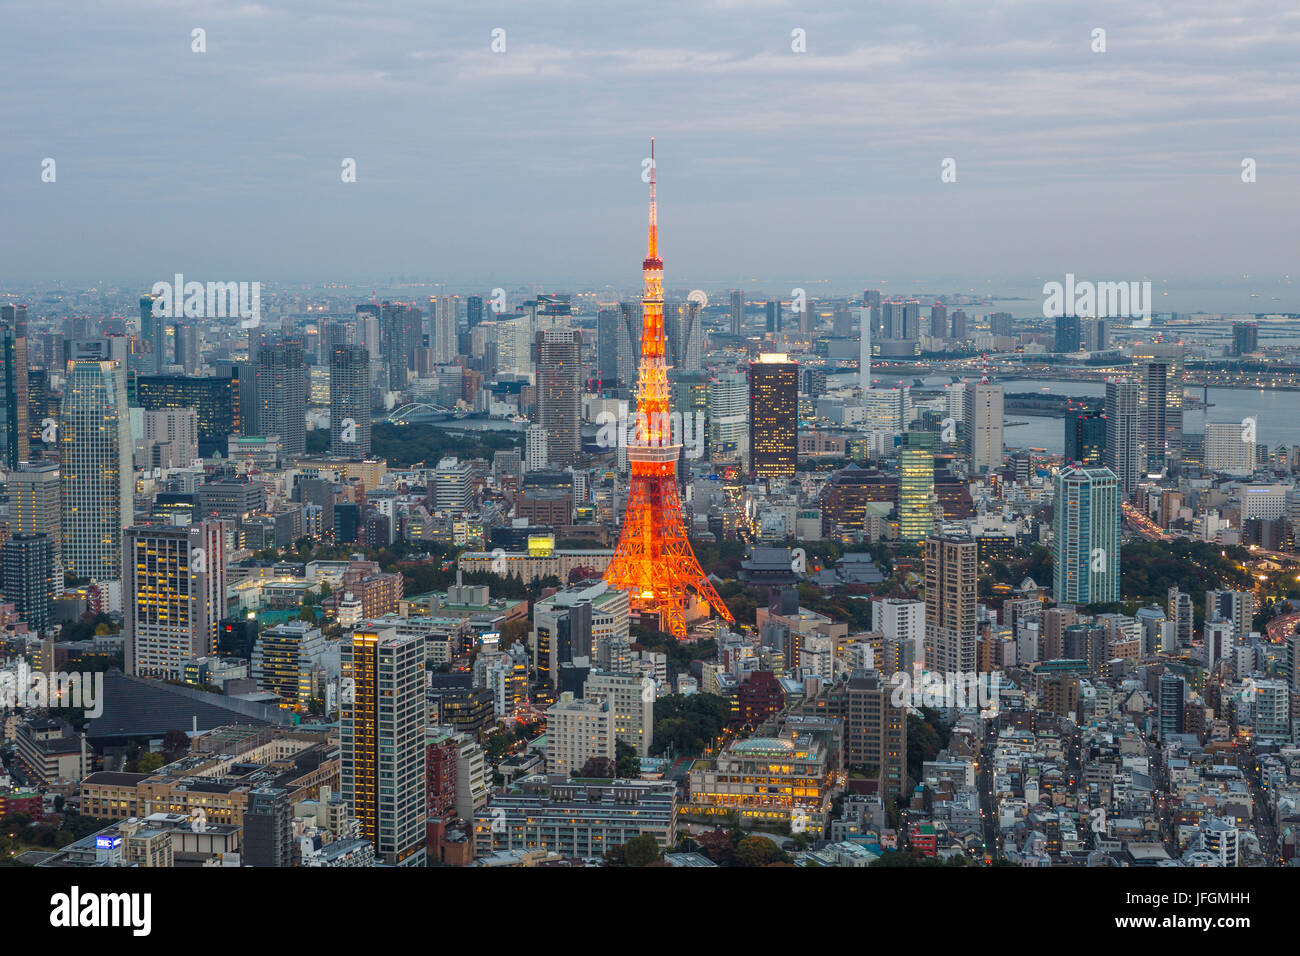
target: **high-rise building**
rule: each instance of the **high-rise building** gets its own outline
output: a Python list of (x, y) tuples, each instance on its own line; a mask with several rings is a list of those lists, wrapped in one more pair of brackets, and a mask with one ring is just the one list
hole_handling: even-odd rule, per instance
[(1157, 705), (1158, 739), (1163, 741), (1171, 735), (1184, 733), (1184, 708), (1186, 692), (1186, 686), (1184, 678), (1172, 672), (1166, 672), (1160, 676), (1158, 683)]
[(467, 296), (466, 305), (467, 327), (471, 330), (483, 320), (483, 300), (481, 296), (475, 295)]
[(1255, 431), (1239, 422), (1225, 423), (1212, 423), (1206, 422), (1203, 459), (1207, 471), (1248, 477), (1255, 471), (1257, 454)]
[(665, 334), (669, 350), (668, 361), (675, 370), (687, 373), (700, 371), (703, 347), (703, 330), (699, 315), (700, 303), (689, 300), (683, 303), (675, 303), (665, 306)]
[(884, 799), (901, 798), (907, 790), (907, 706), (893, 703), (894, 684), (883, 680), (877, 671), (858, 670), (852, 673), (846, 684), (847, 712), (845, 723), (846, 762), (851, 766), (865, 768), (869, 773), (875, 771), (878, 787), (877, 791)]
[(1054, 595), (1058, 604), (1080, 604), (1113, 603), (1120, 599), (1120, 497), (1118, 479), (1108, 468), (1066, 468), (1055, 475), (1054, 574)]
[(25, 621), (32, 632), (38, 635), (52, 627), (51, 604), (62, 584), (61, 574), (56, 574), (53, 543), (47, 534), (11, 534), (0, 550), (0, 583), (6, 600), (13, 603), (20, 618)]
[(174, 342), (175, 364), (180, 365), (186, 375), (194, 375), (202, 365), (200, 345), (200, 331), (198, 325), (187, 323), (174, 326)]
[(330, 355), (330, 403), (331, 451), (333, 455), (351, 458), (364, 458), (369, 456), (371, 431), (369, 374), (369, 354), (362, 345), (335, 345)]
[(755, 478), (794, 477), (797, 457), (798, 395), (798, 363), (789, 360), (786, 354), (771, 353), (762, 355), (749, 368), (749, 417), (750, 471)]
[(597, 369), (603, 390), (615, 388), (619, 385), (619, 333), (623, 318), (617, 309), (601, 308), (597, 314)]
[(978, 473), (1000, 468), (1004, 461), (1003, 429), (1004, 425), (1004, 391), (1001, 385), (980, 382), (973, 385), (968, 391), (966, 409), (972, 472)]
[(398, 636), (396, 626), (359, 629), (341, 643), (340, 793), (359, 822), (362, 836), (374, 845), (377, 856), (389, 865), (422, 866), (425, 859), (426, 783), (424, 742), (426, 738), (425, 641), (422, 635)]
[(1168, 595), (1166, 611), (1168, 620), (1174, 624), (1177, 643), (1178, 647), (1186, 647), (1192, 644), (1194, 618), (1191, 595), (1175, 586), (1168, 589)]
[(976, 672), (977, 643), (976, 600), (978, 580), (978, 544), (973, 538), (951, 535), (939, 535), (928, 538), (924, 543), (926, 623), (925, 668), (935, 672), (972, 674)]
[(6, 318), (0, 329), (0, 464), (11, 469), (30, 458), (30, 430), (28, 421), (29, 409), (25, 331), (21, 337), (11, 323), (15, 321), (10, 315), (17, 311), (11, 306), (5, 306)]
[(406, 388), (408, 371), (414, 368), (416, 351), (422, 344), (422, 311), (408, 306), (384, 301), (380, 310), (380, 348), (384, 364), (387, 368), (389, 388)]
[(174, 680), (182, 677), (186, 660), (217, 654), (219, 621), (224, 617), (226, 592), (224, 532), (220, 521), (200, 521), (185, 527), (149, 525), (128, 528), (123, 537), (122, 556), (123, 568), (125, 663), (128, 674)]
[(871, 332), (873, 311), (869, 308), (857, 309), (859, 336), (859, 370), (858, 385), (864, 390), (871, 389)]
[(307, 376), (302, 346), (291, 341), (259, 346), (256, 352), (255, 380), (258, 429), (262, 435), (279, 435), (285, 457), (303, 456), (305, 450), (305, 431)]
[(1065, 434), (1064, 457), (1066, 464), (1081, 464), (1087, 466), (1101, 466), (1104, 459), (1106, 443), (1106, 419), (1101, 412), (1091, 409), (1069, 409), (1065, 419)]
[(715, 459), (728, 460), (735, 459), (744, 460), (749, 455), (749, 389), (748, 378), (744, 373), (725, 372), (718, 374), (708, 385), (708, 424), (710, 456)]
[(133, 522), (133, 449), (124, 369), (117, 361), (69, 361), (57, 429), (60, 454), (62, 542), (65, 572), (75, 577), (118, 582), (122, 577), (122, 529)]
[(1060, 353), (1071, 353), (1078, 352), (1082, 344), (1080, 316), (1074, 315), (1062, 315), (1055, 318), (1055, 334), (1054, 351)]
[(1256, 599), (1251, 591), (1207, 590), (1205, 597), (1205, 615), (1207, 621), (1220, 619), (1231, 622), (1237, 644), (1244, 644), (1248, 641), (1256, 608)]
[(604, 700), (609, 702), (615, 739), (633, 748), (640, 757), (649, 756), (653, 735), (653, 718), (655, 694), (654, 682), (650, 677), (639, 674), (608, 673), (599, 671), (590, 673), (585, 682), (583, 693), (585, 700)]
[(294, 837), (293, 826), (293, 807), (290, 790), (284, 788), (259, 787), (249, 790), (242, 820), (243, 833), (242, 865), (257, 867), (292, 867)]
[(1258, 322), (1232, 322), (1232, 354), (1239, 356), (1248, 354), (1258, 350)]
[(1117, 476), (1123, 497), (1128, 498), (1133, 492), (1143, 471), (1143, 464), (1140, 460), (1139, 384), (1127, 379), (1111, 378), (1106, 383), (1105, 411), (1106, 421), (1106, 448), (1103, 463)]
[[(13, 446), (19, 463), (31, 458), (29, 422), (27, 418), (30, 402), (27, 392), (27, 306), (2, 306), (0, 310), (0, 327), (9, 330), (4, 339), (9, 344), (0, 348), (0, 385), (4, 386), (4, 411), (0, 413), (0, 425), (11, 423), (18, 433), (12, 439), (5, 435), (5, 454), (8, 455), (9, 446)], [(13, 396), (10, 400), (10, 389)]]
[(60, 490), (60, 473), (57, 463), (45, 460), (21, 464), (18, 469), (10, 472), (6, 485), (9, 496), (9, 522), (11, 534), (45, 534), (51, 542), (56, 575), (55, 587), (61, 593), (63, 586), (63, 571)]
[(547, 430), (542, 424), (535, 422), (527, 428), (525, 438), (525, 465), (526, 471), (532, 472), (545, 470), (548, 463), (548, 453)]
[(936, 302), (931, 305), (930, 316), (931, 320), (930, 335), (937, 339), (947, 339), (949, 335), (949, 329), (946, 304), (940, 302)]
[(769, 333), (776, 333), (782, 331), (783, 323), (783, 318), (781, 310), (781, 303), (779, 299), (774, 299), (766, 301), (765, 308), (765, 331)]
[(139, 367), (146, 374), (161, 374), (167, 364), (165, 350), (167, 320), (165, 316), (155, 314), (154, 308), (156, 299), (153, 295), (144, 295), (139, 300), (139, 310), (141, 337), (146, 347), (144, 360)]
[(614, 724), (614, 710), (607, 696), (590, 699), (576, 699), (572, 692), (565, 692), (547, 711), (546, 766), (548, 773), (578, 776), (587, 761), (594, 758), (614, 761), (616, 749), (616, 736)]
[(470, 508), (473, 498), (473, 467), (468, 461), (462, 462), (457, 457), (446, 457), (439, 461), (433, 480), (434, 484), (431, 495), (431, 504), (436, 510), (446, 512), (453, 515), (462, 515)]
[(934, 522), (933, 510), (934, 488), (934, 458), (932, 449), (905, 444), (899, 453), (899, 500), (898, 504), (899, 536), (906, 541), (919, 541), (925, 539), (933, 532)]
[(537, 389), (535, 422), (546, 430), (548, 456), (551, 464), (566, 466), (577, 464), (581, 453), (581, 332), (570, 328), (547, 328), (537, 332)]
[(742, 333), (744, 314), (744, 290), (733, 290), (730, 295), (730, 333), (734, 336), (738, 336)]
[(254, 412), (252, 395), (244, 405), (241, 386), (252, 379), (249, 366), (231, 365), (227, 369), (232, 375), (208, 377), (141, 376), (136, 379), (136, 400), (145, 410), (168, 409), (193, 409), (197, 413), (199, 453), (206, 456), (215, 453), (226, 454), (229, 436), (237, 432), (252, 435), (259, 433), (252, 424), (241, 419), (241, 411), (249, 413), (250, 419)]
[(1012, 314), (1007, 312), (999, 312), (988, 315), (988, 319), (991, 336), (1005, 338), (1014, 336), (1014, 318)]
[(620, 321), (617, 331), (616, 350), (617, 377), (620, 388), (629, 393), (635, 387), (637, 380), (640, 345), (643, 328), (643, 305), (639, 302), (624, 302), (617, 304)]
[(431, 343), (436, 364), (450, 364), (457, 356), (457, 301), (453, 296), (437, 296), (436, 307), (431, 302), (431, 312), (432, 330)]
[(1184, 351), (1181, 345), (1140, 344), (1133, 347), (1133, 359), (1138, 371), (1141, 431), (1139, 438), (1144, 447), (1145, 467), (1154, 472), (1162, 471), (1170, 452), (1180, 452), (1183, 446), (1183, 391)]
[(955, 310), (950, 316), (950, 337), (957, 342), (963, 342), (969, 337), (968, 332), (968, 323), (967, 316), (964, 310)]

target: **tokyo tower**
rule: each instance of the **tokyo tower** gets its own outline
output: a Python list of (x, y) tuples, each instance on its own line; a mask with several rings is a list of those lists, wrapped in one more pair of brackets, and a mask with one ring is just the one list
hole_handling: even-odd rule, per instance
[(643, 326), (638, 377), (636, 428), (627, 448), (631, 477), (630, 491), (621, 536), (613, 558), (603, 577), (611, 587), (628, 590), (632, 609), (659, 613), (661, 629), (681, 640), (686, 638), (686, 613), (692, 590), (729, 623), (733, 618), (705, 574), (687, 539), (676, 478), (676, 466), (681, 446), (672, 439), (670, 416), (670, 398), (663, 315), (662, 262), (658, 254), (654, 139), (651, 144), (648, 250), (644, 263)]

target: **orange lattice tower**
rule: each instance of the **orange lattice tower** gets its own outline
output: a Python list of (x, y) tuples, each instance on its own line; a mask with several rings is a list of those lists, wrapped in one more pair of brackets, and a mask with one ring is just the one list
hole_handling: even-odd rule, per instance
[(734, 620), (695, 557), (685, 530), (676, 477), (676, 466), (681, 446), (672, 439), (670, 417), (670, 396), (663, 317), (662, 262), (658, 255), (657, 230), (656, 179), (653, 137), (651, 147), (648, 251), (644, 264), (643, 326), (638, 381), (636, 428), (627, 448), (631, 477), (629, 497), (620, 540), (604, 578), (612, 587), (629, 590), (632, 608), (659, 612), (662, 629), (683, 640), (686, 636), (685, 614), (692, 590), (708, 603), (727, 621)]

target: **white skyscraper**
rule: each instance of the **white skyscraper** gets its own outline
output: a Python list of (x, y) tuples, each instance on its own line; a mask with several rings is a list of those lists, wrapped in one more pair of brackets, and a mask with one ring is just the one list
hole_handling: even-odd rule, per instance
[(1004, 396), (1002, 386), (980, 381), (971, 388), (966, 418), (970, 437), (971, 468), (973, 472), (985, 472), (1002, 466), (1004, 459), (1003, 425), (1004, 417)]
[(1241, 422), (1223, 423), (1207, 423), (1205, 427), (1204, 463), (1207, 470), (1226, 474), (1249, 475), (1254, 472), (1257, 454), (1254, 428), (1249, 427), (1255, 423), (1249, 421), (1244, 426)]
[(433, 332), (431, 344), (433, 351), (434, 363), (439, 364), (450, 364), (457, 356), (457, 300), (450, 296), (439, 296), (436, 301), (436, 306), (433, 317)]
[(530, 472), (545, 470), (548, 463), (548, 446), (546, 429), (543, 425), (535, 423), (529, 426), (526, 432), (526, 454), (525, 469)]
[(860, 336), (859, 361), (859, 384), (862, 389), (867, 390), (871, 388), (871, 332), (872, 310), (868, 307), (856, 310), (859, 322)]

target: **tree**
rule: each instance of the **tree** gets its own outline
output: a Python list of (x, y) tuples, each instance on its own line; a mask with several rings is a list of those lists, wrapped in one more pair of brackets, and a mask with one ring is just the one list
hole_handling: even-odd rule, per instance
[(161, 754), (151, 752), (141, 755), (138, 759), (133, 762), (133, 768), (129, 772), (140, 773), (151, 773), (157, 770), (163, 766), (165, 761)]
[(726, 831), (718, 829), (700, 834), (697, 839), (702, 853), (718, 866), (729, 866), (735, 861), (735, 849), (730, 835)]
[(750, 867), (763, 866), (773, 862), (781, 861), (787, 856), (774, 841), (767, 837), (756, 835), (742, 838), (735, 849), (736, 860), (739, 865)]
[(616, 741), (615, 752), (616, 772), (618, 777), (624, 779), (639, 779), (641, 774), (640, 759), (633, 747), (623, 741)]
[(184, 731), (178, 730), (170, 730), (165, 733), (162, 743), (162, 751), (168, 763), (178, 759), (190, 750), (190, 739)]
[(623, 847), (625, 861), (628, 866), (635, 867), (643, 867), (661, 859), (662, 853), (655, 837), (648, 834), (643, 834), (627, 841)]
[(596, 779), (612, 779), (615, 775), (616, 764), (608, 758), (600, 757), (591, 757), (584, 764), (580, 773), (580, 777)]

